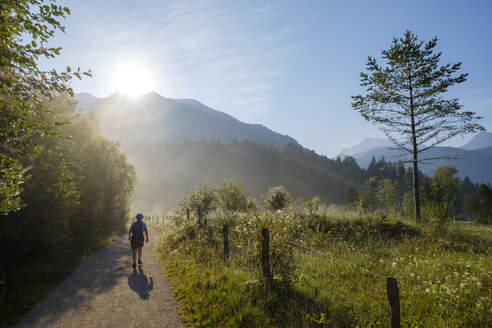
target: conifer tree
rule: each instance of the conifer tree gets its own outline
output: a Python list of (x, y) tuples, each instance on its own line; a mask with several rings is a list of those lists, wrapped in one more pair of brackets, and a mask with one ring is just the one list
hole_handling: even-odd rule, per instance
[(456, 98), (446, 100), (443, 96), (450, 86), (466, 81), (467, 74), (457, 74), (461, 67), (461, 63), (440, 65), (441, 52), (434, 53), (434, 49), (437, 44), (437, 37), (426, 43), (418, 40), (417, 36), (407, 30), (402, 38), (394, 38), (391, 47), (387, 50), (381, 50), (382, 57), (386, 62), (384, 66), (380, 66), (374, 58), (368, 56), (367, 67), (367, 73), (361, 72), (361, 86), (365, 87), (366, 94), (353, 96), (352, 108), (357, 111), (367, 120), (379, 125), (381, 129), (396, 148), (402, 150), (411, 156), (413, 167), (413, 180), (415, 220), (421, 222), (418, 173), (418, 164), (422, 162), (438, 159), (425, 157), (422, 153), (457, 135), (469, 133), (485, 129), (477, 122), (480, 118), (473, 112), (463, 110), (462, 106)]

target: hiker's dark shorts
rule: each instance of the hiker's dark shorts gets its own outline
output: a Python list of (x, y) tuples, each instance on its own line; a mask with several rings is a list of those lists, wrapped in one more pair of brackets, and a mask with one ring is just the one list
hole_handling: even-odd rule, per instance
[(144, 237), (133, 237), (132, 235), (131, 242), (131, 249), (135, 249), (142, 248), (144, 244)]

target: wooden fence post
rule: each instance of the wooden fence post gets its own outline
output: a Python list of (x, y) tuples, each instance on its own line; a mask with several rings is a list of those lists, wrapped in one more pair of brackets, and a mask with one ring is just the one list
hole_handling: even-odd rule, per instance
[(201, 222), (202, 216), (201, 205), (199, 205), (197, 209), (198, 222), (198, 226), (200, 226), (201, 228), (202, 222), (201, 224), (202, 220)]
[(189, 208), (186, 208), (186, 213), (188, 222), (190, 219), (190, 212)]
[(262, 231), (262, 240), (261, 257), (261, 261), (263, 276), (268, 286), (272, 285), (271, 284), (271, 279), (272, 281), (271, 273), (269, 255), (269, 231), (267, 228), (263, 228)]
[(397, 281), (395, 278), (387, 277), (387, 294), (391, 310), (390, 312), (391, 324), (391, 328), (400, 328), (400, 308), (399, 291)]
[(223, 227), (223, 235), (224, 253), (224, 260), (227, 260), (229, 257), (229, 242), (228, 237), (229, 229), (228, 224), (224, 224)]

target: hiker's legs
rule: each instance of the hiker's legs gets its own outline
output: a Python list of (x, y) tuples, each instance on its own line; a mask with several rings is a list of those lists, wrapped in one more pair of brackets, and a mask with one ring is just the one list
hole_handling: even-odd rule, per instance
[(138, 260), (141, 261), (142, 255), (142, 251), (143, 249), (142, 248), (138, 248)]
[[(133, 263), (136, 263), (137, 251), (137, 249), (135, 249), (131, 250), (133, 251)], [(141, 250), (140, 248), (139, 250)]]

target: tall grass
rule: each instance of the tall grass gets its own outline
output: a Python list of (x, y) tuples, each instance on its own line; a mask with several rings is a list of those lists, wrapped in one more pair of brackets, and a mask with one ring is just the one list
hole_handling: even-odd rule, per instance
[[(381, 215), (360, 215), (332, 207), (311, 211), (301, 208), (293, 208), (273, 214), (258, 213), (243, 213), (227, 218), (227, 222), (232, 225), (230, 240), (232, 253), (227, 261), (222, 258), (221, 225), (224, 221), (223, 213), (212, 214), (209, 218), (210, 225), (206, 231), (197, 228), (193, 221), (178, 216), (171, 222), (160, 226), (160, 240), (155, 249), (173, 285), (180, 302), (184, 320), (193, 326), (256, 327), (260, 326), (295, 327), (388, 327), (389, 309), (386, 293), (386, 276), (394, 277), (399, 281), (402, 327), (485, 327), (491, 325), (492, 296), (490, 292), (492, 285), (492, 240), (489, 227), (462, 223), (452, 223), (438, 230), (431, 225), (417, 226), (404, 220), (389, 219)], [(265, 225), (271, 227), (272, 253), (274, 259), (274, 286), (268, 288), (262, 283), (258, 257), (258, 228)]]

